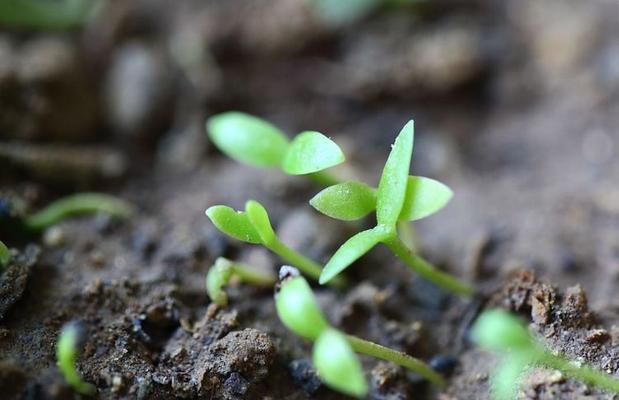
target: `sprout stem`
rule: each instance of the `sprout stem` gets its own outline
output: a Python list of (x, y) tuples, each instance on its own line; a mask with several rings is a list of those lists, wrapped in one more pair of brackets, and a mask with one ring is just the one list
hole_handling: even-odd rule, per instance
[(100, 212), (109, 214), (116, 217), (126, 218), (132, 215), (134, 210), (132, 205), (125, 201), (109, 195), (98, 193), (79, 193), (58, 200), (52, 203), (42, 210), (28, 217), (24, 221), (25, 227), (33, 231), (40, 231), (65, 219), (73, 216)]
[(238, 277), (242, 282), (261, 287), (271, 287), (276, 283), (277, 277), (273, 274), (260, 271), (253, 267), (247, 264), (237, 262), (233, 262), (224, 258), (218, 258), (216, 262), (224, 262), (229, 263), (229, 266), (232, 270), (232, 275)]
[(352, 335), (345, 335), (351, 346), (356, 352), (368, 355), (391, 362), (404, 367), (413, 371), (439, 387), (444, 387), (445, 383), (441, 375), (428, 366), (423, 362), (406, 354), (380, 345), (357, 337)]
[[(278, 237), (270, 243), (265, 243), (265, 246), (278, 255), (284, 260), (297, 268), (305, 274), (317, 281), (319, 278), (322, 271), (322, 267), (312, 260), (300, 254), (283, 243)], [(345, 286), (345, 280), (341, 277), (337, 277), (330, 281), (329, 283), (338, 288)]]
[(586, 382), (607, 390), (619, 393), (619, 379), (614, 378), (610, 375), (586, 366), (577, 366), (573, 364), (568, 360), (562, 357), (553, 355), (545, 351), (540, 363), (549, 367), (559, 370), (572, 377)]
[(342, 183), (343, 181), (331, 174), (327, 172), (323, 171), (316, 172), (305, 175), (307, 178), (322, 186), (326, 187)]
[(397, 222), (397, 227), (398, 233), (400, 237), (403, 242), (408, 244), (408, 246), (413, 253), (417, 252), (417, 247), (416, 234), (413, 226), (411, 222), (405, 220), (401, 220)]
[(446, 289), (458, 294), (470, 297), (475, 294), (475, 290), (469, 285), (461, 281), (449, 274), (441, 271), (419, 256), (413, 253), (401, 240), (395, 233), (384, 242), (398, 258), (406, 264), (409, 268), (417, 273), (422, 277)]
[(5, 244), (1, 241), (0, 242), (0, 268), (5, 267), (9, 263), (11, 259), (11, 255), (10, 251)]

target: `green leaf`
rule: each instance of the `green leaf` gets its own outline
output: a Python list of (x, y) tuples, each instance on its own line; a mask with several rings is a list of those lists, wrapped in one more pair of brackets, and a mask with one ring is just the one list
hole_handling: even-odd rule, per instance
[(350, 221), (359, 219), (365, 216), (374, 210), (376, 205), (376, 197), (375, 190), (364, 183), (354, 181), (351, 181), (331, 186), (323, 190), (317, 194), (309, 201), (310, 205), (320, 212), (335, 219)]
[(438, 181), (429, 178), (416, 176), (409, 176), (406, 190), (406, 194), (402, 209), (398, 219), (403, 220), (415, 221), (426, 217), (440, 210), (450, 201), (453, 196), (453, 191), (446, 185)]
[(341, 163), (345, 160), (345, 156), (337, 144), (319, 132), (311, 131), (305, 131), (295, 137), (288, 148), (283, 160), (282, 167), (285, 173), (292, 175), (302, 175), (317, 172), (332, 167)]
[(256, 244), (262, 243), (260, 236), (250, 221), (245, 212), (236, 211), (228, 206), (217, 205), (208, 208), (205, 213), (217, 228), (224, 233), (241, 241)]
[(227, 285), (233, 273), (233, 269), (231, 263), (224, 258), (220, 257), (215, 262), (215, 263), (208, 271), (206, 279), (206, 287), (209, 298), (215, 303), (222, 306), (227, 305), (228, 297), (223, 288), (223, 287)]
[(387, 227), (380, 225), (372, 229), (358, 233), (345, 242), (330, 259), (323, 269), (319, 279), (319, 284), (324, 284), (332, 279), (358, 259), (366, 253), (373, 247), (380, 242), (388, 238), (394, 232)]
[(368, 387), (359, 360), (344, 335), (333, 329), (327, 329), (319, 336), (314, 345), (313, 354), (313, 363), (321, 380), (330, 387), (348, 395), (360, 398), (367, 395)]
[(134, 207), (129, 203), (116, 197), (100, 193), (79, 193), (73, 195), (67, 196), (53, 202), (42, 210), (28, 217), (24, 221), (24, 225), (29, 229), (35, 231), (39, 231), (70, 217), (81, 215), (97, 213), (103, 213), (120, 218), (129, 218), (134, 212)]
[(9, 264), (11, 258), (11, 254), (10, 251), (2, 241), (0, 241), (0, 267), (3, 267)]
[(403, 128), (396, 139), (385, 165), (379, 184), (377, 196), (377, 218), (378, 224), (393, 226), (397, 221), (402, 209), (404, 203), (413, 148), (414, 134), (414, 123), (411, 119)]
[(220, 151), (240, 162), (254, 166), (267, 167), (275, 167), (280, 165), (289, 145), (288, 139), (277, 127), (266, 121), (251, 115), (236, 111), (232, 111), (212, 116), (207, 122), (207, 130), (210, 138)]
[(77, 391), (82, 394), (92, 396), (96, 393), (96, 388), (92, 385), (82, 380), (75, 366), (76, 360), (78, 356), (79, 330), (78, 326), (73, 323), (69, 323), (63, 327), (57, 345), (56, 351), (57, 363), (66, 381)]
[(520, 384), (522, 376), (532, 360), (526, 353), (524, 354), (511, 354), (508, 356), (500, 363), (491, 376), (491, 392), (494, 400), (512, 400), (516, 398), (518, 388)]
[(53, 1), (31, 0), (2, 0), (0, 3), (0, 25), (18, 27), (51, 30), (64, 30), (76, 28), (85, 23), (91, 18), (101, 5), (100, 0), (65, 0)]
[(286, 327), (300, 336), (313, 341), (329, 326), (318, 305), (311, 289), (306, 280), (300, 276), (294, 276), (283, 281), (279, 290), (275, 296), (275, 303), (277, 312), (280, 319)]
[(503, 310), (497, 309), (484, 311), (478, 318), (473, 327), (471, 332), (472, 338), (479, 346), (496, 351), (506, 351), (512, 349), (524, 350), (531, 349), (534, 345), (532, 338), (527, 329), (519, 319), (513, 315)]
[(271, 244), (276, 238), (276, 236), (271, 225), (266, 209), (259, 203), (253, 200), (249, 200), (246, 204), (245, 210), (249, 220), (260, 237), (262, 244), (267, 245)]

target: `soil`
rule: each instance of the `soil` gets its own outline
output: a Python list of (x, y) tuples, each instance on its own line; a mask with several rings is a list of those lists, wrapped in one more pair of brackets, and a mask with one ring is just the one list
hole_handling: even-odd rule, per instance
[[(445, 210), (415, 225), (422, 254), (437, 265), (477, 285), (485, 295), (473, 301), (457, 298), (414, 276), (382, 247), (374, 250), (348, 270), (352, 286), (343, 294), (318, 286), (315, 293), (332, 323), (345, 331), (406, 352), (427, 361), (448, 377), (448, 387), (440, 391), (394, 365), (362, 357), (373, 399), (488, 399), (488, 375), (497, 359), (471, 345), (467, 332), (481, 309), (500, 306), (519, 314), (550, 349), (619, 376), (619, 85), (619, 6), (615, 0), (580, 1), (554, 0), (427, 2), (410, 8), (384, 7), (350, 24), (328, 24), (313, 13), (311, 0), (177, 1), (111, 1), (85, 28), (69, 33), (0, 30), (0, 239), (12, 248), (14, 259), (0, 277), (0, 392), (5, 399), (69, 399), (80, 397), (66, 385), (55, 364), (55, 343), (62, 324), (75, 320), (83, 329), (83, 352), (77, 363), (82, 377), (96, 386), (100, 399), (343, 399), (320, 383), (310, 363), (311, 345), (288, 332), (276, 318), (271, 291), (232, 284), (227, 308), (210, 304), (205, 292), (205, 275), (217, 256), (227, 256), (275, 272), (283, 262), (265, 250), (225, 238), (204, 217), (205, 208), (216, 203), (241, 208), (248, 198), (264, 203), (283, 241), (321, 263), (358, 228), (317, 215), (306, 202), (319, 188), (302, 179), (240, 165), (222, 156), (207, 141), (202, 124), (209, 115), (235, 108), (268, 118), (289, 133), (310, 129), (326, 133), (343, 147), (349, 162), (334, 172), (375, 184), (396, 133), (411, 116), (417, 122), (413, 173), (440, 179), (455, 190), (455, 198)], [(141, 211), (132, 219), (120, 222), (99, 216), (67, 220), (36, 236), (17, 231), (14, 221), (63, 194), (85, 190), (108, 191), (133, 202)], [(550, 370), (533, 369), (524, 377), (519, 399), (608, 399), (617, 398)]]

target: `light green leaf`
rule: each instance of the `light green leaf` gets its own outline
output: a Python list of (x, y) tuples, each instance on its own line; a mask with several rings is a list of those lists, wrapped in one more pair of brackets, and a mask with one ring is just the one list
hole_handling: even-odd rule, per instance
[(345, 269), (362, 256), (378, 243), (388, 238), (394, 232), (385, 226), (379, 225), (372, 229), (358, 233), (345, 242), (330, 259), (323, 269), (319, 279), (319, 283), (323, 284), (329, 281)]
[(245, 210), (249, 220), (260, 237), (263, 245), (270, 245), (276, 238), (276, 236), (271, 225), (266, 209), (261, 204), (253, 200), (249, 200), (246, 204)]
[(206, 287), (209, 298), (216, 304), (223, 306), (227, 305), (228, 297), (223, 288), (223, 287), (227, 285), (233, 273), (233, 269), (231, 263), (224, 258), (220, 257), (215, 262), (215, 263), (208, 271), (206, 279)]
[(345, 156), (337, 144), (319, 132), (311, 131), (305, 131), (295, 137), (288, 148), (283, 160), (282, 167), (285, 173), (292, 175), (302, 175), (317, 172), (332, 167), (341, 163), (345, 160)]
[(531, 362), (531, 358), (526, 354), (511, 354), (502, 360), (491, 376), (491, 391), (493, 399), (498, 400), (512, 400), (516, 398), (518, 388), (520, 384), (522, 376)]
[(414, 134), (414, 123), (411, 119), (403, 128), (396, 139), (385, 165), (379, 184), (377, 196), (377, 218), (378, 224), (393, 226), (397, 221), (402, 209), (404, 203), (413, 148)]
[(217, 228), (224, 233), (241, 241), (256, 244), (260, 244), (262, 239), (250, 221), (246, 213), (235, 210), (227, 206), (217, 205), (208, 208), (205, 213)]
[(312, 207), (324, 214), (336, 219), (350, 221), (359, 219), (365, 216), (374, 210), (376, 205), (376, 197), (375, 190), (364, 183), (354, 181), (351, 181), (331, 186), (323, 190), (314, 196), (309, 202)]
[(80, 349), (78, 348), (79, 338), (79, 327), (73, 323), (69, 323), (64, 326), (60, 334), (57, 344), (56, 354), (58, 366), (66, 381), (78, 392), (85, 395), (92, 396), (96, 394), (96, 388), (91, 384), (83, 381), (76, 369), (75, 365)]
[(359, 360), (344, 335), (333, 329), (327, 329), (319, 336), (314, 345), (313, 354), (313, 363), (318, 373), (320, 379), (332, 388), (348, 395), (360, 398), (367, 395), (368, 387)]
[(319, 308), (310, 286), (304, 278), (300, 276), (284, 279), (279, 290), (275, 295), (275, 303), (277, 312), (280, 319), (286, 327), (300, 336), (310, 340), (315, 340), (329, 325)]
[(472, 339), (481, 347), (496, 351), (504, 351), (512, 349), (524, 350), (533, 348), (534, 343), (529, 332), (522, 322), (515, 316), (506, 311), (499, 309), (496, 309), (483, 312), (478, 318), (471, 331)]
[(79, 27), (88, 21), (101, 6), (100, 0), (65, 0), (53, 1), (31, 0), (2, 0), (0, 3), (0, 25), (25, 28), (30, 28), (48, 30), (65, 30)]
[(207, 130), (210, 138), (220, 151), (240, 162), (255, 166), (266, 167), (275, 167), (280, 165), (289, 145), (287, 137), (277, 127), (266, 121), (242, 112), (232, 111), (212, 116), (207, 122)]
[(453, 196), (453, 191), (446, 185), (438, 181), (429, 178), (416, 176), (409, 176), (406, 190), (406, 194), (402, 209), (398, 219), (403, 220), (415, 221), (426, 217), (440, 210), (450, 201)]

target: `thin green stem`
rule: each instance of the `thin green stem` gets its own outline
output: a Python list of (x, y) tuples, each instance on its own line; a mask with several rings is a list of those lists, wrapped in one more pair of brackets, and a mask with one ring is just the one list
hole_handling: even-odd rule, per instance
[(594, 385), (600, 388), (602, 388), (619, 394), (619, 379), (615, 378), (610, 375), (586, 366), (577, 366), (573, 364), (568, 360), (562, 357), (545, 352), (547, 353), (541, 358), (540, 363), (548, 367), (559, 370), (572, 377)]
[(261, 287), (272, 287), (277, 281), (277, 277), (273, 274), (260, 271), (255, 268), (247, 264), (229, 261), (230, 263), (230, 267), (232, 270), (232, 275), (237, 276), (242, 282)]
[(344, 182), (332, 174), (322, 171), (317, 172), (305, 175), (308, 178), (318, 184), (327, 187)]
[(397, 226), (398, 233), (402, 241), (407, 244), (407, 247), (413, 252), (417, 252), (417, 244), (415, 231), (413, 227), (412, 222), (406, 221), (398, 221)]
[(406, 354), (380, 345), (351, 335), (346, 335), (347, 340), (351, 346), (356, 352), (372, 356), (383, 360), (390, 361), (413, 371), (439, 387), (443, 387), (445, 384), (443, 377), (427, 365), (422, 361)]
[(449, 274), (441, 271), (419, 256), (413, 253), (400, 239), (395, 233), (394, 235), (386, 240), (385, 243), (397, 257), (407, 265), (411, 269), (417, 273), (422, 277), (446, 289), (458, 294), (470, 297), (475, 294), (475, 290), (469, 285), (461, 281)]
[[(300, 254), (283, 243), (279, 238), (277, 238), (271, 243), (265, 244), (265, 246), (278, 255), (284, 260), (297, 268), (306, 275), (318, 281), (322, 271), (322, 268), (319, 264), (308, 258)], [(328, 283), (338, 288), (345, 286), (345, 281), (340, 277), (336, 277)]]

